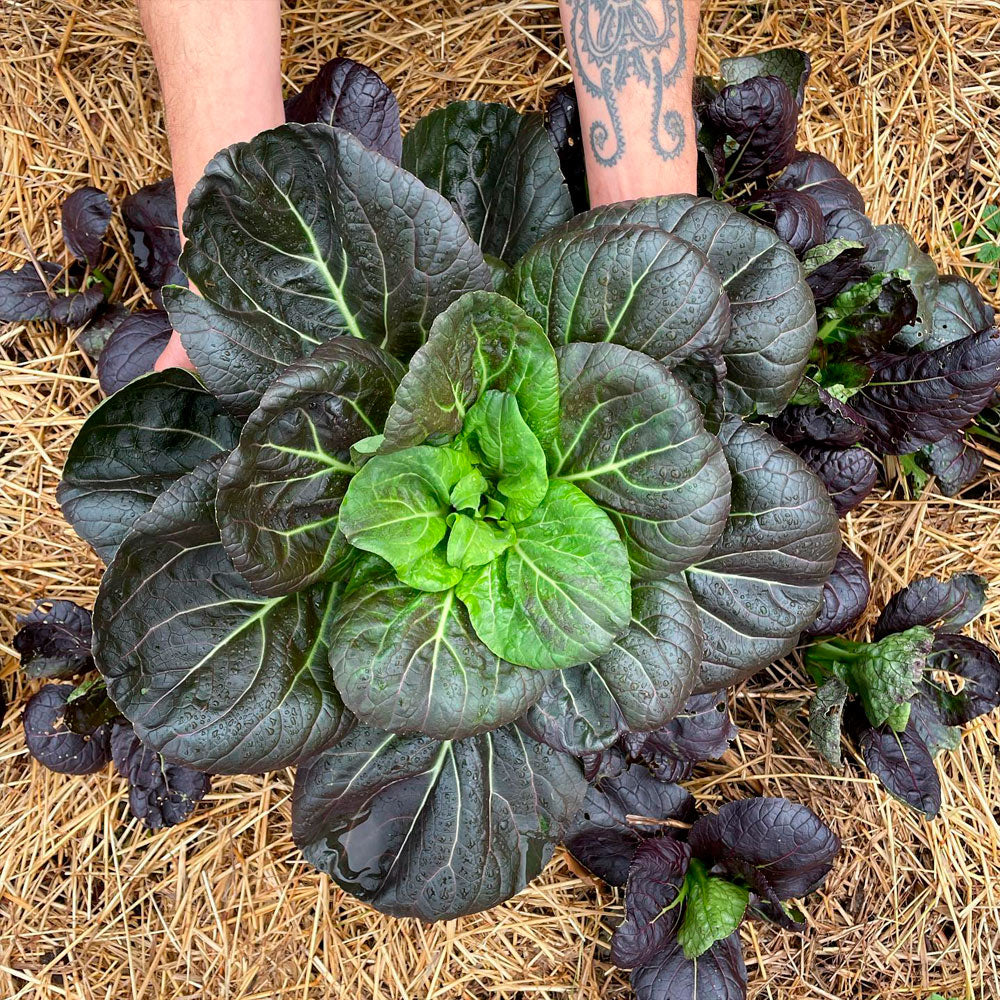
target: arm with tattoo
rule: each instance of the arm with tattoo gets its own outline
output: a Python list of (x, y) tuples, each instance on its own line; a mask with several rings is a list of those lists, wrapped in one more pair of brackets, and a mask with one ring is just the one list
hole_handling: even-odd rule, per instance
[(592, 206), (647, 195), (694, 192), (696, 184), (696, 155), (691, 98), (699, 9), (699, 0), (559, 0), (579, 103)]

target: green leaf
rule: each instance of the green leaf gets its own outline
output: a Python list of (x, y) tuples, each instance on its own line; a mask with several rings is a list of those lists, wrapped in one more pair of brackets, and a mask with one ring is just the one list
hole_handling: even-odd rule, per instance
[(865, 644), (858, 658), (845, 661), (844, 668), (849, 686), (860, 697), (869, 722), (876, 727), (888, 721), (901, 705), (908, 703), (915, 693), (934, 637), (933, 631), (923, 626), (916, 626), (904, 632), (891, 634), (877, 643)]
[(505, 661), (491, 652), (477, 637), (465, 609), (451, 590), (428, 594), (399, 583), (390, 572), (345, 596), (331, 631), (330, 663), (336, 683), (348, 707), (365, 723), (400, 733), (420, 732), (437, 739), (457, 739), (489, 730), (520, 717), (542, 693), (544, 674)]
[(563, 406), (555, 476), (578, 487), (612, 516), (625, 538), (634, 574), (654, 579), (685, 569), (708, 553), (724, 529), (729, 508), (730, 474), (718, 440), (705, 429), (701, 412), (682, 383), (663, 366), (644, 355), (615, 344), (572, 344), (559, 348), (560, 390)]
[(106, 563), (110, 561), (134, 522), (151, 507), (155, 499), (171, 484), (205, 460), (236, 446), (240, 428), (193, 374), (178, 368), (141, 376), (104, 401), (90, 414), (71, 446), (56, 494), (65, 517), (82, 538), (91, 544)]
[(547, 451), (558, 434), (559, 411), (558, 374), (554, 350), (540, 327), (516, 305), (497, 293), (476, 293), (462, 298), (435, 320), (428, 342), (415, 354), (400, 385), (385, 425), (386, 452), (428, 442), (441, 444), (460, 433), (466, 413), (484, 391), (492, 389), (513, 393), (529, 428)]
[(447, 560), (450, 565), (465, 570), (490, 562), (513, 544), (515, 540), (514, 529), (507, 525), (501, 526), (481, 520), (476, 520), (463, 514), (453, 514), (449, 519), (451, 528), (447, 545)]
[(263, 595), (290, 593), (321, 579), (338, 578), (346, 568), (352, 550), (338, 527), (339, 508), (355, 469), (352, 448), (381, 429), (403, 370), (399, 363), (373, 345), (350, 338), (339, 338), (321, 345), (312, 356), (294, 363), (268, 388), (243, 429), (239, 444), (220, 471), (217, 513), (223, 544), (235, 568)]
[(204, 463), (169, 487), (134, 526), (103, 577), (94, 612), (94, 654), (115, 703), (132, 724), (138, 737), (173, 762), (213, 773), (248, 774), (284, 767), (335, 743), (353, 724), (335, 688), (327, 660), (329, 630), (339, 601), (338, 585), (316, 585), (287, 596), (262, 597), (233, 568), (220, 541), (214, 515), (219, 457)]
[(742, 921), (749, 901), (749, 893), (747, 889), (721, 878), (709, 875), (704, 865), (698, 859), (692, 858), (685, 879), (686, 897), (684, 907), (684, 915), (676, 937), (687, 959), (693, 960), (707, 951), (714, 943), (727, 937), (737, 929)]
[(449, 447), (434, 447), (422, 445), (391, 454), (374, 456), (351, 480), (340, 509), (340, 529), (353, 546), (377, 554), (397, 568), (408, 566), (435, 548), (446, 536), (451, 490), (460, 479), (471, 471), (472, 467), (466, 454)]
[(806, 252), (802, 259), (802, 266), (806, 275), (810, 275), (821, 267), (833, 262), (846, 251), (853, 250), (865, 250), (865, 244), (857, 241), (847, 240), (840, 238), (836, 238), (827, 242), (813, 247)]
[(450, 496), (451, 505), (457, 510), (478, 510), (482, 501), (482, 497), (489, 487), (489, 483), (478, 469), (473, 469), (473, 471), (462, 477), (452, 490)]
[(434, 111), (416, 123), (404, 138), (402, 166), (448, 198), (483, 251), (512, 265), (550, 229), (574, 216), (572, 202), (564, 181), (558, 155), (548, 136), (541, 114), (522, 115), (510, 106), (463, 100)]
[(460, 581), (463, 575), (463, 570), (450, 562), (447, 557), (448, 543), (441, 541), (429, 552), (425, 553), (411, 563), (396, 567), (396, 574), (401, 582), (417, 590), (434, 593), (450, 590)]
[(552, 481), (544, 501), (516, 528), (517, 542), (489, 564), (469, 571), (455, 591), (465, 604), (478, 636), (498, 655), (515, 663), (542, 668), (561, 668), (587, 661), (607, 652), (630, 620), (631, 604), (628, 558), (610, 518), (578, 489), (567, 483)]
[(808, 54), (796, 48), (777, 48), (738, 57), (724, 58), (720, 60), (720, 75), (727, 85), (741, 83), (756, 76), (775, 76), (783, 80), (795, 96), (800, 109), (804, 98), (804, 90), (810, 74), (811, 64)]
[(515, 524), (527, 518), (544, 498), (548, 488), (545, 455), (539, 442), (522, 417), (516, 398), (510, 393), (491, 389), (486, 391), (469, 410), (463, 426), (462, 438), (474, 449), (481, 461), (481, 467), (496, 483), (497, 491), (505, 497), (506, 517)]
[(848, 689), (845, 683), (837, 677), (831, 677), (820, 686), (811, 700), (809, 710), (809, 730), (812, 741), (823, 757), (835, 766), (841, 765), (841, 730), (843, 713), (848, 693)]

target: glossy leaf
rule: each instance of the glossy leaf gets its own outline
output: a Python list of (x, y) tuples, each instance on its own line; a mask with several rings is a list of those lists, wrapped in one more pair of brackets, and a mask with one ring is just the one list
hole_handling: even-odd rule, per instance
[(111, 219), (112, 207), (105, 193), (94, 187), (86, 186), (74, 190), (61, 205), (61, 225), (64, 242), (75, 258), (94, 267), (99, 263), (103, 248), (103, 239)]
[(856, 446), (845, 448), (831, 448), (808, 445), (793, 448), (798, 455), (822, 482), (839, 516), (843, 515), (858, 506), (873, 491), (878, 478), (878, 466), (874, 457), (867, 449)]
[(289, 765), (334, 743), (351, 723), (335, 689), (327, 660), (329, 629), (338, 604), (338, 588), (320, 585), (283, 597), (264, 598), (254, 592), (228, 561), (213, 517), (219, 457), (203, 464), (168, 488), (134, 526), (102, 580), (94, 614), (94, 656), (115, 702), (134, 726), (138, 738), (172, 762), (215, 773), (257, 773)]
[(110, 726), (103, 725), (90, 735), (78, 735), (67, 728), (63, 719), (67, 699), (74, 686), (70, 684), (47, 684), (27, 701), (23, 715), (25, 741), (30, 754), (48, 769), (58, 773), (80, 775), (93, 773), (103, 768), (110, 758), (109, 738)]
[(121, 209), (128, 233), (137, 271), (143, 282), (152, 289), (159, 289), (162, 285), (185, 284), (185, 278), (178, 265), (181, 247), (175, 191), (172, 176), (144, 186), (123, 199)]
[(857, 656), (845, 661), (843, 665), (843, 678), (859, 696), (870, 724), (877, 726), (891, 720), (897, 707), (907, 704), (915, 693), (933, 643), (933, 633), (925, 627), (915, 626), (904, 632), (890, 634), (877, 642), (863, 645)]
[(727, 84), (739, 83), (760, 76), (773, 76), (782, 79), (794, 94), (799, 108), (803, 105), (805, 87), (808, 81), (811, 69), (811, 61), (809, 55), (801, 49), (790, 48), (776, 48), (742, 56), (720, 59), (720, 75)]
[(735, 933), (728, 938), (717, 943), (699, 958), (692, 960), (686, 958), (679, 943), (675, 943), (658, 952), (647, 964), (632, 969), (631, 984), (636, 1000), (745, 1000), (747, 976), (739, 935)]
[(934, 297), (938, 286), (938, 275), (936, 266), (930, 256), (919, 248), (907, 230), (897, 223), (876, 226), (868, 245), (865, 261), (868, 270), (874, 273), (904, 270), (917, 303), (917, 315), (911, 330), (904, 332), (904, 340), (921, 341), (929, 332)]
[(862, 258), (865, 252), (865, 246), (860, 243), (837, 239), (812, 247), (803, 257), (803, 266), (808, 284), (818, 305), (829, 301), (839, 292), (860, 272)]
[(222, 541), (234, 566), (259, 593), (273, 595), (288, 593), (337, 574), (350, 554), (350, 547), (338, 527), (339, 508), (355, 470), (350, 449), (357, 441), (381, 431), (403, 367), (375, 346), (352, 338), (338, 338), (320, 345), (310, 357), (293, 363), (266, 391), (243, 429), (238, 447), (231, 453), (220, 473), (217, 512)]
[(1000, 706), (1000, 659), (994, 649), (970, 637), (942, 631), (937, 634), (927, 665), (931, 671), (942, 671), (963, 679), (961, 690), (956, 693), (951, 689), (935, 685), (935, 695), (944, 712), (944, 721), (949, 725), (962, 725)]
[(460, 739), (493, 729), (519, 718), (541, 694), (546, 679), (542, 673), (501, 660), (487, 648), (477, 636), (465, 610), (452, 591), (428, 593), (406, 587), (389, 574), (346, 596), (332, 625), (330, 661), (335, 682), (346, 704), (364, 724), (398, 733), (422, 733), (440, 740)]
[(107, 563), (134, 522), (171, 483), (203, 461), (236, 446), (239, 428), (191, 373), (177, 369), (142, 376), (103, 402), (93, 411), (77, 435), (68, 454), (57, 496), (64, 515), (80, 536), (90, 543)]
[(947, 496), (955, 496), (979, 477), (986, 457), (968, 441), (964, 432), (956, 431), (930, 445), (926, 445), (918, 454), (918, 463), (926, 466), (927, 470), (936, 478), (937, 491)]
[(69, 600), (40, 600), (28, 614), (17, 616), (18, 629), (13, 637), (12, 646), (20, 658), (21, 667), (28, 678), (68, 678), (94, 668), (91, 652), (92, 628), (90, 611)]
[(570, 344), (558, 349), (562, 414), (554, 476), (580, 488), (613, 517), (625, 539), (634, 573), (646, 578), (658, 578), (680, 571), (705, 556), (722, 533), (729, 506), (730, 477), (718, 440), (705, 429), (700, 411), (683, 385), (661, 365), (642, 354), (614, 344)]
[(152, 371), (154, 364), (170, 339), (172, 328), (170, 320), (163, 310), (140, 310), (122, 321), (114, 330), (101, 352), (98, 362), (98, 376), (101, 388), (106, 394), (111, 395), (137, 378)]
[(523, 115), (506, 105), (460, 100), (428, 114), (407, 133), (403, 143), (403, 166), (450, 201), (482, 250), (512, 265), (550, 229), (571, 217), (574, 212), (571, 196), (563, 179), (560, 160), (540, 114)]
[(831, 576), (823, 587), (821, 608), (816, 619), (803, 630), (803, 635), (809, 637), (842, 634), (855, 626), (867, 607), (871, 596), (871, 583), (861, 558), (845, 545), (838, 554)]
[(700, 612), (706, 641), (703, 664), (696, 691), (709, 691), (732, 684), (756, 672), (793, 649), (800, 631), (814, 620), (821, 603), (822, 588), (833, 569), (840, 544), (836, 513), (821, 484), (802, 462), (760, 428), (730, 420), (719, 435), (733, 478), (732, 509), (726, 528), (711, 552), (685, 575)]
[(824, 219), (827, 240), (842, 239), (864, 243), (867, 247), (874, 234), (874, 226), (863, 212), (851, 207), (838, 207), (825, 213)]
[(382, 912), (431, 920), (449, 919), (491, 908), (519, 891), (542, 870), (582, 802), (587, 787), (577, 761), (525, 738), (516, 727), (505, 727), (465, 740), (441, 743), (426, 737), (401, 737), (360, 725), (343, 741), (297, 769), (292, 812), (293, 834), (307, 861), (331, 875), (340, 886)]
[(572, 484), (552, 480), (544, 500), (527, 519), (516, 526), (517, 542), (490, 564), (468, 572), (455, 591), (466, 606), (477, 634), (495, 654), (512, 662), (540, 668), (563, 668), (586, 662), (609, 651), (630, 620), (631, 610), (628, 558), (612, 522), (604, 512)]
[(827, 239), (825, 222), (819, 204), (808, 194), (791, 189), (777, 189), (747, 196), (744, 210), (753, 217), (768, 226), (800, 256)]
[[(995, 312), (992, 306), (986, 303), (975, 285), (961, 277), (953, 275), (941, 275), (933, 291), (929, 327), (919, 344), (923, 350), (932, 350), (982, 331), (995, 324)], [(901, 340), (909, 346), (911, 338), (905, 335)]]
[(708, 875), (703, 865), (697, 859), (693, 859), (688, 869), (686, 881), (688, 891), (685, 900), (683, 920), (676, 936), (687, 958), (696, 959), (707, 951), (712, 945), (736, 932), (741, 924), (749, 902), (749, 890), (725, 879)]
[(827, 390), (806, 378), (792, 403), (783, 410), (773, 422), (771, 428), (772, 432), (781, 442), (789, 444), (810, 443), (832, 447), (848, 447), (861, 441), (864, 436), (866, 428), (862, 417), (847, 404), (835, 399)]
[(563, 176), (571, 196), (574, 212), (581, 212), (589, 209), (589, 197), (585, 166), (584, 149), (578, 103), (574, 86), (571, 82), (557, 89), (550, 98), (546, 107), (544, 122), (550, 138), (557, 151)]
[(386, 422), (384, 452), (429, 442), (440, 443), (459, 434), (466, 413), (485, 390), (492, 389), (512, 393), (528, 426), (547, 451), (558, 435), (559, 419), (558, 373), (555, 354), (542, 329), (516, 305), (496, 293), (477, 292), (462, 298), (436, 319), (427, 343), (414, 356), (398, 390)]
[(874, 627), (874, 638), (880, 639), (894, 632), (899, 632), (917, 625), (931, 626), (936, 624), (953, 631), (971, 621), (983, 610), (988, 583), (984, 577), (973, 573), (958, 573), (944, 581), (931, 577), (918, 578), (892, 596), (886, 604)]
[(52, 285), (64, 270), (54, 263), (44, 262), (40, 263), (41, 277), (33, 263), (29, 262), (16, 269), (0, 270), (0, 322), (11, 323), (49, 320), (53, 298), (47, 286)]
[(781, 175), (772, 183), (772, 187), (780, 189), (792, 189), (806, 193), (816, 200), (825, 217), (839, 209), (848, 208), (863, 214), (865, 208), (864, 200), (857, 188), (848, 180), (834, 164), (819, 154), (804, 151), (796, 154)]
[(890, 794), (930, 817), (937, 815), (941, 802), (941, 787), (930, 752), (910, 721), (903, 732), (897, 732), (888, 726), (863, 727), (858, 738), (859, 747), (866, 766), (880, 781)]
[(402, 151), (399, 108), (397, 98), (374, 70), (349, 58), (337, 57), (327, 62), (301, 92), (285, 102), (286, 121), (302, 123), (321, 122), (344, 129), (357, 137), (366, 148), (382, 154), (395, 163), (399, 163)]

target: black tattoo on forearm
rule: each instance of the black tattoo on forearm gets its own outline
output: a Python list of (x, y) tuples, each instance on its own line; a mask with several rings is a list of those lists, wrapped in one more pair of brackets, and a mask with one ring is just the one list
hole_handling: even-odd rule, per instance
[(618, 162), (626, 147), (619, 102), (627, 82), (631, 77), (653, 90), (653, 107), (651, 119), (652, 147), (659, 157), (667, 161), (679, 155), (685, 145), (685, 122), (678, 110), (664, 110), (664, 95), (686, 68), (687, 44), (681, 0), (574, 0), (568, 42), (572, 52), (577, 80), (591, 96), (600, 100), (607, 111), (607, 122), (598, 117), (592, 121), (589, 132), (591, 148), (598, 163), (610, 167)]

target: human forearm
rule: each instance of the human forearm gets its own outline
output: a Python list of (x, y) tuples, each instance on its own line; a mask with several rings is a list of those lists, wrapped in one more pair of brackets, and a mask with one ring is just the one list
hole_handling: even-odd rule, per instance
[(700, 0), (559, 0), (579, 103), (592, 206), (647, 195), (694, 192), (696, 184), (696, 153), (691, 97)]

